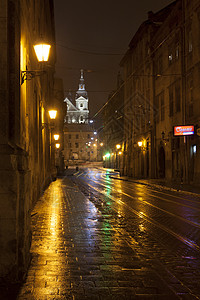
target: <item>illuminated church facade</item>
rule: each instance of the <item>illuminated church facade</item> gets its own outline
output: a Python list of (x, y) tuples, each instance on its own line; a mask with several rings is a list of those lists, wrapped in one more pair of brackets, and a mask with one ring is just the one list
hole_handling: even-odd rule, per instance
[(79, 87), (75, 95), (75, 106), (72, 102), (71, 94), (70, 94), (65, 98), (64, 102), (66, 102), (67, 106), (67, 113), (65, 119), (65, 123), (71, 124), (79, 124), (83, 123), (84, 124), (88, 124), (89, 109), (88, 108), (88, 95), (86, 90), (85, 87), (84, 77), (83, 70), (81, 70), (81, 75), (79, 85)]
[(75, 95), (75, 106), (73, 103), (71, 94), (69, 93), (68, 97), (66, 97), (64, 101), (67, 106), (67, 112), (65, 117), (64, 130), (64, 152), (63, 150), (64, 158), (64, 162), (66, 166), (75, 165), (87, 162), (93, 162), (97, 160), (97, 138), (93, 126), (89, 121), (88, 96), (85, 86), (83, 70), (81, 70), (81, 75), (78, 89)]

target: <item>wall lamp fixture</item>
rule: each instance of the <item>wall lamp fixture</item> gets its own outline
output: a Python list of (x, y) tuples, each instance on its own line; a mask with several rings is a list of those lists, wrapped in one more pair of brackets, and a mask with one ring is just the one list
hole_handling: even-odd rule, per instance
[(57, 141), (59, 140), (59, 134), (54, 134), (54, 140)]
[[(35, 51), (38, 62), (47, 62), (49, 58), (49, 56), (51, 45), (44, 43), (40, 43), (33, 46)], [(47, 73), (43, 70), (32, 70), (34, 71), (24, 70), (26, 71), (21, 71), (21, 85), (23, 84), (25, 80), (30, 80), (35, 77), (37, 76), (41, 76), (42, 74)]]
[(57, 110), (51, 109), (53, 110), (50, 110), (48, 111), (50, 119), (52, 120), (56, 119), (57, 114)]

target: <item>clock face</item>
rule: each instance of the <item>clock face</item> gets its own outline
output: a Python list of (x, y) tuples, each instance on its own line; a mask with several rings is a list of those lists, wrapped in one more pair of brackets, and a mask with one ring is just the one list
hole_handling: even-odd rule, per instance
[(81, 89), (83, 89), (83, 85), (81, 85)]

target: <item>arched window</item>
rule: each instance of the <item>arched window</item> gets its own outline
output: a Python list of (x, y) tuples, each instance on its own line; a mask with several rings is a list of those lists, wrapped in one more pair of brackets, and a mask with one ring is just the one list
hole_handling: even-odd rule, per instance
[(80, 123), (83, 123), (84, 121), (84, 119), (82, 115), (81, 114), (79, 121), (80, 119)]

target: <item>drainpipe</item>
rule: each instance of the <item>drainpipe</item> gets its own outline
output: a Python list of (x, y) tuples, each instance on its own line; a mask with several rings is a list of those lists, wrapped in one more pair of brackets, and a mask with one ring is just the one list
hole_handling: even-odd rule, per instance
[[(186, 34), (185, 25), (185, 0), (182, 0), (182, 33), (182, 57), (181, 55), (182, 61), (181, 65), (182, 69), (181, 71), (182, 77), (182, 119), (183, 125), (186, 125), (186, 45), (185, 38)], [(185, 183), (189, 183), (188, 168), (188, 162), (187, 143), (187, 138), (186, 136), (182, 137), (184, 138), (183, 149), (184, 149), (183, 154), (184, 155), (183, 160), (183, 180)]]

